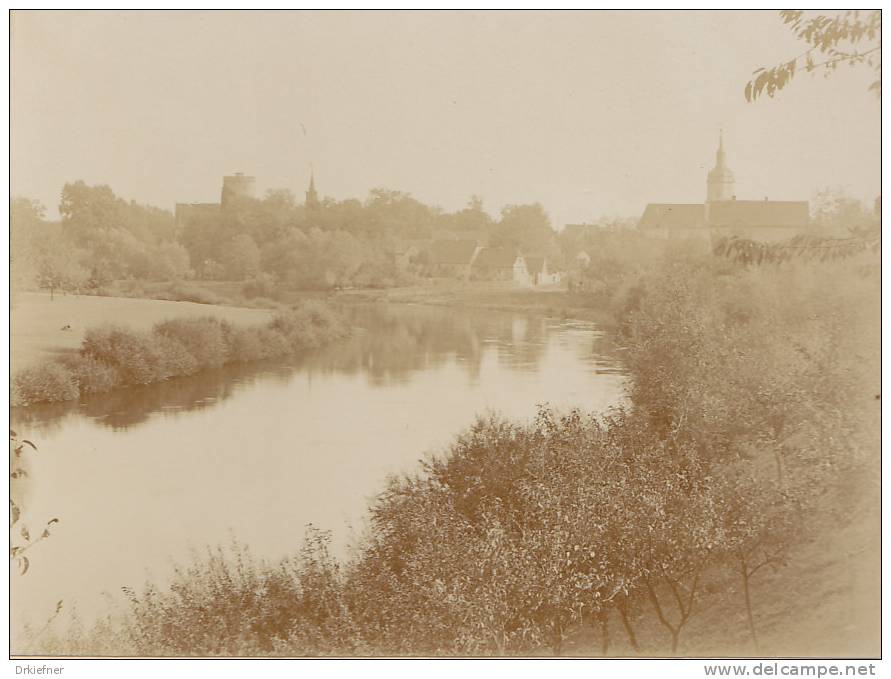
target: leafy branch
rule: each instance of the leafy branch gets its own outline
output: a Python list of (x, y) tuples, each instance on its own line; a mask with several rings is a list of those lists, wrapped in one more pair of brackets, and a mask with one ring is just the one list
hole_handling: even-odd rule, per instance
[(807, 234), (800, 234), (788, 240), (775, 243), (766, 243), (734, 236), (722, 238), (715, 243), (713, 250), (714, 254), (725, 257), (742, 264), (780, 263), (785, 261), (794, 260), (826, 261), (847, 258), (863, 253), (881, 253), (881, 233), (874, 232), (845, 238), (824, 237)]
[[(870, 85), (869, 90), (881, 95), (881, 10), (874, 10), (863, 16), (858, 10), (851, 10), (834, 17), (820, 15), (806, 19), (802, 10), (782, 10), (780, 14), (783, 22), (789, 26), (797, 37), (810, 45), (802, 54), (770, 68), (762, 67), (753, 72), (753, 78), (745, 85), (744, 96), (749, 103), (766, 93), (769, 98), (788, 85), (798, 71), (815, 72), (822, 69), (827, 76), (843, 64), (851, 66), (866, 65), (875, 70), (876, 78)], [(817, 61), (814, 55), (824, 55), (825, 59)]]
[[(19, 535), (24, 542), (10, 545), (10, 558), (14, 560), (18, 567), (20, 574), (24, 575), (30, 567), (30, 559), (24, 554), (37, 544), (51, 536), (50, 529), (54, 524), (59, 523), (59, 518), (53, 518), (46, 523), (42, 531), (34, 537), (23, 523), (19, 530)], [(26, 445), (37, 451), (36, 445), (27, 439), (20, 439), (15, 431), (10, 430), (10, 440), (11, 456), (10, 473), (11, 483), (28, 476), (27, 471), (21, 465), (21, 457)], [(14, 527), (19, 521), (21, 517), (21, 507), (10, 497), (10, 528)]]

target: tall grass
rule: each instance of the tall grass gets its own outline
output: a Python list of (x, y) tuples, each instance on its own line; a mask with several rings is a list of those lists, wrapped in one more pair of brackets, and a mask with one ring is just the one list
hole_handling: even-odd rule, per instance
[(85, 394), (100, 393), (119, 387), (150, 384), (230, 363), (282, 357), (303, 350), (316, 348), (346, 336), (348, 329), (342, 317), (320, 302), (310, 301), (278, 314), (265, 324), (239, 327), (213, 317), (177, 319), (157, 323), (151, 331), (141, 332), (115, 325), (105, 325), (87, 330), (80, 350), (75, 354), (21, 371), (13, 377), (12, 405), (21, 406), (42, 402), (74, 400)]

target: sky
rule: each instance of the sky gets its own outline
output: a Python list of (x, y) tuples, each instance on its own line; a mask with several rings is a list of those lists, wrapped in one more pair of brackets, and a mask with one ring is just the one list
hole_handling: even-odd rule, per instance
[(704, 200), (706, 171), (714, 164), (719, 129), (723, 128), (728, 166), (735, 172), (739, 199), (805, 200), (823, 187), (843, 187), (853, 196), (872, 201), (880, 192), (880, 109), (877, 97), (866, 90), (872, 74), (862, 69), (843, 70), (828, 79), (803, 73), (774, 98), (747, 104), (742, 92), (754, 69), (798, 56), (804, 49), (773, 11), (462, 12), (213, 12), (13, 11), (11, 33), (11, 179), (13, 195), (39, 199), (55, 219), (62, 186), (69, 181), (109, 184), (119, 196), (173, 210), (176, 202), (217, 202), (223, 175), (238, 171), (256, 176), (258, 189), (289, 188), (302, 200), (312, 165), (320, 194), (338, 199), (363, 198), (375, 187), (406, 191), (425, 203), (456, 211), (476, 193), (493, 216), (506, 204), (541, 202), (556, 227), (606, 216), (640, 216), (647, 202), (699, 202)]

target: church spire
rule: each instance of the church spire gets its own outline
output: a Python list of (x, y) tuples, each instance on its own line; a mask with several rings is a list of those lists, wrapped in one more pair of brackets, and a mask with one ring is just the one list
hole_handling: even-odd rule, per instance
[(733, 198), (735, 182), (734, 175), (726, 166), (726, 158), (723, 143), (723, 128), (719, 133), (719, 143), (716, 155), (716, 160), (715, 167), (708, 173), (707, 184), (707, 202), (731, 200)]
[(719, 144), (718, 149), (716, 155), (716, 167), (721, 168), (725, 167), (725, 154), (723, 144), (723, 129), (719, 129)]
[(320, 206), (320, 204), (314, 183), (314, 170), (311, 164), (311, 175), (308, 189), (306, 192), (306, 198), (305, 205), (308, 210), (317, 210)]

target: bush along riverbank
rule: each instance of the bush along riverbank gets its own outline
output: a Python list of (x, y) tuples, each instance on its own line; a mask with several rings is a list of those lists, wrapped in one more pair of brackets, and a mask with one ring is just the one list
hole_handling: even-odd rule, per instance
[[(636, 293), (615, 307), (626, 348), (631, 406), (605, 414), (557, 413), (544, 407), (533, 422), (511, 422), (496, 416), (478, 420), (445, 451), (411, 474), (392, 479), (370, 506), (368, 524), (347, 561), (332, 557), (328, 534), (309, 527), (301, 550), (279, 563), (255, 562), (245, 549), (211, 552), (177, 571), (166, 585), (124, 590), (130, 602), (119, 617), (88, 629), (53, 630), (30, 644), (47, 654), (144, 655), (496, 655), (562, 653), (617, 655), (873, 655), (879, 651), (878, 581), (863, 575), (878, 565), (880, 332), (878, 268), (868, 257), (836, 262), (787, 262), (780, 266), (742, 266), (708, 256), (675, 256), (632, 278)], [(862, 582), (866, 598), (853, 591)]]
[(143, 385), (192, 374), (229, 363), (244, 362), (283, 357), (302, 350), (315, 348), (347, 336), (349, 329), (343, 318), (323, 303), (309, 301), (276, 315), (266, 324), (239, 327), (210, 316), (169, 320), (158, 323), (150, 331), (141, 332), (114, 325), (105, 325), (87, 330), (80, 351), (41, 365), (24, 369), (14, 375), (12, 387), (12, 406), (23, 406), (44, 402), (75, 400), (83, 395), (106, 392), (119, 387)]

